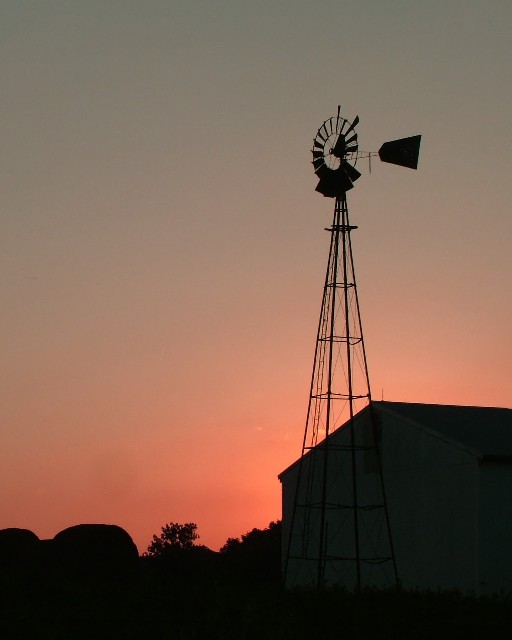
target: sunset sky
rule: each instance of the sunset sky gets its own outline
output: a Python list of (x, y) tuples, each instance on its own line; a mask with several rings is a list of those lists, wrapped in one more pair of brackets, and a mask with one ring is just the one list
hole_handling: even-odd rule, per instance
[(333, 201), (316, 194), (310, 150), (317, 127), (338, 109), (350, 120), (359, 114), (359, 148), (375, 152), (384, 141), (419, 134), (423, 135), (418, 172), (374, 161), (357, 165), (363, 175), (348, 196), (351, 219), (358, 227), (352, 238), (372, 389), (375, 399), (511, 407), (512, 83), (512, 2), (501, 0), (0, 0), (1, 147), (0, 230), (1, 344), (0, 399), (1, 440), (0, 527), (27, 527), (43, 539), (79, 522), (111, 522), (126, 528), (142, 552), (166, 522), (197, 522), (200, 542), (217, 550), (227, 539), (280, 518), (280, 486), (276, 476), (300, 454), (329, 238)]

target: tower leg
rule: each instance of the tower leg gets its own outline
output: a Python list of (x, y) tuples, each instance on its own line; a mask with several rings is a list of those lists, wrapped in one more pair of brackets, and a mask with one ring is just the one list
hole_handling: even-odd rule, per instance
[(286, 584), (322, 587), (337, 583), (355, 590), (365, 586), (389, 586), (397, 583), (396, 568), (386, 503), (380, 458), (378, 430), (371, 404), (371, 395), (352, 251), (351, 233), (356, 227), (350, 225), (346, 195), (336, 200), (330, 235), (330, 247), (318, 327), (306, 422), (301, 457), (283, 476), (284, 567)]

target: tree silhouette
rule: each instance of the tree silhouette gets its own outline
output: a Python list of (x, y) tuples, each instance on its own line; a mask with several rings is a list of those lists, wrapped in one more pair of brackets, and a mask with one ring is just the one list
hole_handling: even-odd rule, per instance
[(153, 539), (144, 555), (151, 557), (158, 558), (177, 551), (182, 551), (193, 548), (195, 540), (199, 538), (197, 532), (197, 525), (194, 523), (187, 523), (183, 524), (175, 523), (169, 523), (162, 527), (160, 536), (153, 535)]
[(268, 527), (262, 530), (255, 528), (238, 538), (229, 538), (220, 550), (220, 554), (226, 569), (232, 579), (242, 582), (249, 582), (253, 584), (263, 582), (279, 582), (281, 573), (281, 521), (272, 521)]

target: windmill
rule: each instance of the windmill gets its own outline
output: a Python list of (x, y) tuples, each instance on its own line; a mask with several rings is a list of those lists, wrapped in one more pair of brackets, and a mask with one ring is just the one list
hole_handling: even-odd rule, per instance
[[(359, 159), (379, 156), (381, 161), (417, 169), (421, 135), (385, 142), (378, 152), (359, 152), (357, 130), (359, 116), (351, 122), (342, 117), (338, 106), (337, 115), (326, 120), (319, 128), (313, 142), (313, 167), (318, 180), (316, 190), (326, 197), (335, 199), (334, 214), (330, 231), (330, 247), (317, 335), (306, 422), (301, 456), (294, 469), (295, 485), (293, 504), (283, 514), (285, 549), (285, 581), (286, 585), (301, 584), (320, 587), (338, 583), (355, 588), (377, 584), (394, 585), (398, 580), (378, 447), (379, 427), (374, 417), (370, 421), (372, 428), (361, 434), (356, 427), (357, 413), (364, 408), (372, 414), (371, 394), (352, 251), (351, 232), (358, 227), (350, 225), (346, 194), (362, 174), (354, 167)], [(335, 439), (332, 435), (340, 426), (342, 434)]]

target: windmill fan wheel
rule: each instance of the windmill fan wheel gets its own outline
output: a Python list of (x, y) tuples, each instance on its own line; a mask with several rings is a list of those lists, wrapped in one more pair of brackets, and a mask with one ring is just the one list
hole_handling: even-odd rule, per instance
[(314, 170), (319, 180), (316, 190), (326, 197), (341, 197), (354, 186), (353, 184), (361, 175), (349, 161), (358, 150), (357, 134), (355, 128), (359, 121), (358, 115), (352, 123), (340, 116), (340, 107), (338, 107), (338, 113), (324, 122), (319, 129), (314, 139), (314, 144), (312, 149)]

